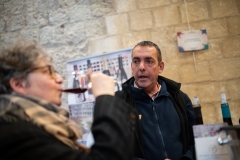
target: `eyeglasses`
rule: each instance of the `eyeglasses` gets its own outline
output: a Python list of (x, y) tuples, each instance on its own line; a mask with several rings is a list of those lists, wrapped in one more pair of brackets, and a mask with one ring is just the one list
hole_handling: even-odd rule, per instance
[(48, 68), (47, 72), (52, 78), (56, 78), (56, 76), (58, 73), (54, 68), (52, 65), (46, 65), (48, 66), (39, 67), (31, 68), (26, 70), (26, 72), (27, 74), (33, 72), (37, 70), (42, 70), (46, 68), (47, 70)]

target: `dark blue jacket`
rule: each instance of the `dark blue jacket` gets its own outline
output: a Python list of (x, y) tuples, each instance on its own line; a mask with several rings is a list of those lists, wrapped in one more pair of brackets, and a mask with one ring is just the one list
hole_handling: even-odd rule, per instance
[(116, 92), (116, 96), (120, 97), (129, 103), (138, 110), (138, 113), (142, 115), (142, 119), (138, 121), (138, 126), (135, 132), (135, 138), (136, 144), (135, 153), (135, 157), (143, 158), (149, 160), (156, 160), (168, 158), (172, 160), (194, 159), (194, 139), (192, 130), (192, 126), (194, 123), (194, 116), (193, 111), (192, 104), (190, 100), (187, 95), (180, 90), (181, 84), (173, 81), (169, 79), (159, 76), (158, 82), (161, 84), (161, 90), (157, 98), (153, 101), (143, 89), (133, 88), (134, 78), (130, 79), (122, 85), (123, 91)]

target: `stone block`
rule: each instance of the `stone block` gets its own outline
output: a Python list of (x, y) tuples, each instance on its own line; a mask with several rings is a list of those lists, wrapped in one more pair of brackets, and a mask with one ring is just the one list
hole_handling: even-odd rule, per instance
[[(70, 46), (74, 44), (76, 44), (76, 42), (78, 42), (80, 38), (84, 38), (83, 37), (79, 32), (83, 31), (81, 30), (80, 30), (69, 36), (69, 32), (64, 33), (64, 29), (60, 26), (57, 26), (53, 28), (53, 35), (52, 44), (49, 46), (54, 47), (56, 47), (68, 44)], [(77, 34), (78, 36), (75, 35)]]
[(21, 30), (24, 26), (24, 18), (22, 14), (17, 14), (19, 15), (13, 15), (11, 19), (10, 20), (10, 24), (7, 28), (7, 31), (12, 31)]
[(13, 1), (12, 6), (12, 13), (15, 14), (22, 14), (23, 13), (25, 8), (24, 5), (23, 1), (21, 0), (17, 0), (19, 1)]
[(25, 26), (28, 28), (38, 28), (38, 27), (43, 25), (39, 24), (38, 25), (37, 17), (34, 16), (37, 14), (33, 15), (33, 12), (31, 12), (26, 15)]
[(209, 15), (207, 4), (205, 1), (194, 1), (196, 2), (186, 3), (187, 10), (185, 7), (185, 4), (183, 4), (180, 6), (180, 10), (183, 24), (184, 23), (187, 23), (188, 21), (190, 22), (194, 22), (198, 21), (205, 20), (209, 19)]
[(197, 62), (195, 66), (194, 63), (181, 65), (181, 69), (179, 69), (179, 73), (181, 78), (181, 82), (184, 83), (189, 83), (202, 82), (211, 80), (210, 72), (209, 70), (209, 66), (208, 62), (199, 62), (198, 64)]
[(208, 39), (221, 38), (226, 37), (230, 34), (228, 34), (228, 29), (226, 19), (219, 19), (215, 20), (211, 20), (198, 22), (194, 22), (190, 24), (191, 30), (193, 30), (206, 29), (207, 33)]
[[(68, 44), (68, 45), (72, 45), (71, 40), (74, 41), (74, 44), (78, 42), (78, 39), (73, 39), (77, 37), (74, 35), (78, 33), (77, 32), (72, 35), (72, 36), (67, 34), (70, 34), (68, 33), (67, 32), (65, 36), (63, 30), (60, 26), (58, 27), (48, 27), (50, 26), (40, 29), (39, 41), (42, 46), (47, 47), (55, 47), (62, 46), (64, 43), (65, 45), (67, 40)], [(83, 36), (79, 35), (80, 36), (76, 38), (80, 38)]]
[(175, 35), (177, 39), (177, 32), (183, 31), (187, 31), (191, 29), (192, 28), (189, 28), (188, 24), (184, 23), (186, 24), (180, 24), (176, 26), (173, 27), (175, 27), (175, 31), (176, 35)]
[(91, 7), (91, 12), (93, 16), (97, 17), (106, 15), (108, 13), (112, 12), (114, 8), (112, 5), (113, 4), (109, 1), (110, 2), (105, 1), (107, 2), (96, 3), (92, 4)]
[(96, 19), (92, 20), (84, 21), (84, 29), (86, 33), (86, 37), (89, 37), (99, 35), (97, 36), (106, 34), (106, 25), (104, 19), (100, 18), (102, 19)]
[(198, 1), (200, 0), (186, 0), (186, 2), (189, 2)]
[(60, 33), (62, 29), (60, 28), (62, 27), (58, 28), (58, 32), (56, 33), (55, 31), (55, 36), (61, 36), (61, 34), (64, 34), (65, 39), (66, 37), (66, 42), (70, 45), (75, 45), (82, 41), (84, 41), (86, 37), (84, 22), (77, 22), (79, 23), (67, 24), (65, 27), (63, 32), (61, 33)]
[(201, 103), (213, 103), (218, 102), (219, 105), (221, 101), (220, 98), (220, 94), (228, 92), (227, 91), (227, 86), (225, 81), (204, 81), (206, 82), (202, 82), (197, 85), (198, 89), (197, 94), (201, 100)]
[(133, 12), (129, 13), (130, 19), (130, 26), (132, 30), (142, 30), (150, 28), (154, 27), (153, 26), (153, 20), (151, 11), (147, 10), (143, 10), (145, 11), (141, 11)]
[(99, 38), (90, 40), (88, 46), (88, 53), (91, 53), (88, 55), (101, 54), (104, 52), (109, 52), (118, 50), (122, 49), (122, 41), (121, 36), (111, 36), (113, 37)]
[(137, 6), (137, 4), (136, 0), (114, 0), (116, 8), (116, 12), (120, 13), (124, 12), (128, 12), (131, 11), (136, 10)]
[[(2, 16), (4, 13), (3, 14), (4, 10), (4, 5), (2, 4), (0, 4), (0, 11)], [(0, 1), (0, 3), (1, 3), (1, 2)]]
[(238, 10), (240, 10), (240, 1), (238, 0), (236, 0), (237, 6), (238, 6)]
[(108, 1), (110, 0), (75, 0), (76, 3), (86, 5), (90, 5), (97, 2)]
[(11, 15), (12, 13), (12, 9), (13, 1), (7, 1), (3, 2), (4, 6), (3, 4), (3, 8), (2, 12), (7, 15)]
[(228, 95), (226, 95), (229, 102), (229, 97), (231, 101), (232, 100), (238, 100), (239, 98), (240, 81), (240, 77), (233, 79), (227, 81), (227, 85)]
[(209, 3), (211, 11), (212, 18), (218, 18), (231, 16), (238, 15), (239, 13), (237, 6), (236, 0), (212, 0), (210, 1), (209, 2)]
[(151, 8), (156, 6), (160, 6), (169, 5), (171, 2), (171, 0), (139, 0), (138, 4), (139, 8), (143, 9), (147, 8)]
[(52, 43), (53, 43), (54, 34), (54, 30), (53, 27), (45, 27), (41, 29), (40, 32), (39, 43), (43, 45), (43, 44)]
[(34, 25), (38, 27), (37, 28), (39, 27), (40, 28), (44, 27), (48, 25), (48, 14), (46, 13), (38, 13), (40, 14), (35, 14), (32, 16), (36, 18), (37, 24)]
[[(178, 64), (176, 65), (180, 64), (179, 61), (180, 63), (180, 58), (181, 54), (186, 54), (184, 53), (180, 53), (178, 52), (178, 48), (176, 44), (177, 43), (170, 43), (167, 45), (163, 43), (164, 44), (159, 44), (160, 50), (161, 48), (162, 56), (163, 59), (166, 63), (171, 64), (176, 64), (174, 65)], [(182, 57), (185, 59), (185, 63), (190, 61), (187, 60), (189, 59), (186, 60), (186, 57)]]
[(208, 61), (210, 61), (220, 59), (224, 58), (223, 57), (223, 55), (221, 47), (222, 47), (222, 43), (224, 40), (224, 38), (220, 38), (216, 39), (209, 39), (208, 41), (209, 45), (209, 49), (208, 50), (204, 50), (205, 53), (207, 53), (202, 56), (206, 56)]
[(177, 5), (169, 5), (167, 6), (159, 7), (153, 10), (154, 19), (155, 23), (155, 27), (161, 27), (165, 26), (176, 25), (180, 23), (181, 21), (180, 12)]
[(123, 48), (133, 47), (139, 42), (145, 40), (150, 40), (150, 31), (146, 30), (142, 30), (142, 31), (133, 32), (124, 34), (122, 36)]
[(129, 29), (128, 18), (127, 14), (119, 14), (121, 15), (116, 15), (108, 16), (106, 17), (106, 21), (107, 33), (111, 35), (116, 34), (124, 33), (128, 31)]
[(194, 61), (194, 56), (195, 58), (196, 63), (201, 62), (207, 61), (208, 59), (208, 50), (198, 50), (191, 52), (193, 53), (192, 57)]
[(68, 14), (70, 19), (70, 23), (71, 23), (87, 20), (92, 19), (91, 10), (91, 6), (89, 5), (76, 5), (72, 6), (70, 9), (69, 7), (69, 11)]
[(172, 65), (165, 63), (164, 69), (161, 75), (170, 79), (175, 80), (173, 81), (179, 82), (181, 81), (179, 73), (179, 67), (176, 65)]
[(230, 35), (237, 35), (238, 34), (239, 36), (240, 32), (240, 15), (232, 17), (230, 17), (227, 19), (229, 30)]
[(219, 60), (209, 62), (210, 71), (213, 79), (216, 80), (227, 80), (235, 78), (239, 78), (240, 76), (240, 71), (239, 73), (240, 67), (240, 57), (236, 58), (232, 58)]
[(33, 11), (35, 11), (39, 13), (45, 12), (49, 12), (57, 9), (61, 7), (60, 6), (57, 1), (51, 0), (45, 1), (39, 0), (35, 0), (27, 3), (32, 3)]
[(5, 22), (3, 18), (1, 16), (0, 21), (0, 32), (2, 33), (5, 27)]
[(220, 102), (216, 102), (218, 103), (211, 103), (201, 104), (201, 108), (203, 120), (203, 123), (206, 124), (223, 123), (222, 115), (221, 111)]
[(30, 12), (34, 11), (34, 2), (33, 4), (32, 0), (25, 0), (24, 3), (24, 7), (25, 11)]
[(232, 119), (233, 125), (239, 125), (240, 110), (240, 106), (239, 108), (240, 104), (240, 101), (238, 100), (233, 100), (235, 101), (230, 101), (228, 102), (229, 104), (230, 111)]
[(20, 37), (26, 40), (36, 40), (38, 43), (39, 39), (39, 29), (38, 28), (34, 29), (32, 28), (28, 28), (26, 29), (22, 29), (20, 32)]
[(19, 31), (14, 31), (12, 32), (5, 32), (7, 33), (3, 34), (4, 38), (4, 44), (7, 45), (11, 45), (15, 44), (15, 43), (17, 39), (17, 36), (18, 38), (20, 34)]
[(179, 64), (183, 65), (184, 64), (189, 63), (193, 63), (194, 61), (193, 56), (193, 52), (188, 51), (186, 52), (180, 52), (179, 53), (178, 48), (176, 45), (176, 55), (178, 56), (174, 58), (177, 59)]
[(229, 57), (227, 58), (236, 57), (240, 57), (240, 36), (235, 36), (237, 37), (231, 37), (227, 39), (225, 39), (222, 43), (222, 50), (224, 57)]
[(164, 27), (153, 29), (151, 31), (151, 38), (154, 43), (156, 43), (160, 44), (164, 46), (168, 46), (169, 43), (175, 43), (176, 41), (176, 35), (177, 33), (175, 32), (175, 28), (170, 26), (168, 27)]
[[(60, 7), (60, 9), (52, 11), (50, 11), (49, 16), (49, 23), (53, 25), (60, 25), (65, 23), (69, 21), (68, 11), (65, 9), (61, 9)], [(77, 18), (77, 15), (73, 15), (76, 16)]]
[(2, 34), (0, 34), (0, 54), (4, 48), (5, 50), (5, 47), (7, 47), (4, 43), (4, 35)]
[(201, 96), (200, 98), (198, 94), (199, 86), (198, 88), (198, 83), (193, 83), (189, 84), (191, 83), (185, 84), (187, 83), (182, 83), (181, 81), (177, 81), (181, 83), (181, 90), (188, 95), (192, 103), (193, 103), (193, 99), (195, 95), (196, 96), (200, 99), (199, 100), (201, 104)]

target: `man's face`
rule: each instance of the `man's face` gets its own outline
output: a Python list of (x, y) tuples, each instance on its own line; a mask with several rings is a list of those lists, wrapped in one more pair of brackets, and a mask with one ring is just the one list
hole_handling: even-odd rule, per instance
[(62, 87), (61, 85), (63, 81), (62, 77), (56, 73), (50, 74), (49, 71), (48, 67), (44, 67), (50, 63), (43, 62), (41, 63), (37, 63), (39, 64), (35, 67), (39, 67), (42, 68), (29, 73), (27, 78), (27, 82), (24, 84), (23, 85), (24, 90), (23, 94), (31, 96), (34, 96), (43, 99), (47, 101), (55, 104), (59, 106), (61, 105), (61, 101)]
[(158, 77), (158, 75), (162, 73), (164, 67), (164, 63), (162, 62), (158, 62), (157, 51), (154, 46), (138, 46), (133, 50), (132, 57), (132, 61), (131, 66), (134, 78), (135, 78), (135, 82), (137, 85), (137, 86), (146, 90), (150, 90), (154, 88), (156, 85)]

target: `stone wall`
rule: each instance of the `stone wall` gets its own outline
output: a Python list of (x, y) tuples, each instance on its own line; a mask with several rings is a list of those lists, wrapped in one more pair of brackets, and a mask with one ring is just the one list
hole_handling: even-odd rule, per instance
[[(193, 101), (193, 96), (198, 96), (202, 107), (203, 119), (204, 123), (213, 123), (222, 122), (220, 103), (220, 94), (225, 92), (229, 103), (234, 124), (238, 124), (238, 120), (240, 117), (240, 98), (239, 94), (240, 86), (240, 0), (129, 0), (50, 0), (46, 1), (42, 0), (0, 0), (0, 49), (14, 42), (17, 38), (32, 39), (37, 40), (54, 58), (54, 62), (57, 69), (63, 76), (66, 80), (66, 61), (71, 59), (114, 51), (126, 48), (132, 47), (138, 42), (144, 40), (150, 40), (158, 44), (162, 51), (165, 68), (163, 75), (182, 83), (182, 90), (187, 93)], [(190, 30), (206, 29), (208, 34), (209, 46), (209, 50), (182, 53), (178, 51), (176, 32)], [(64, 94), (63, 99), (64, 103), (62, 107), (67, 108), (67, 98)], [(194, 65), (193, 54), (196, 59), (196, 65)], [(65, 79), (64, 83), (65, 87), (67, 83)]]

